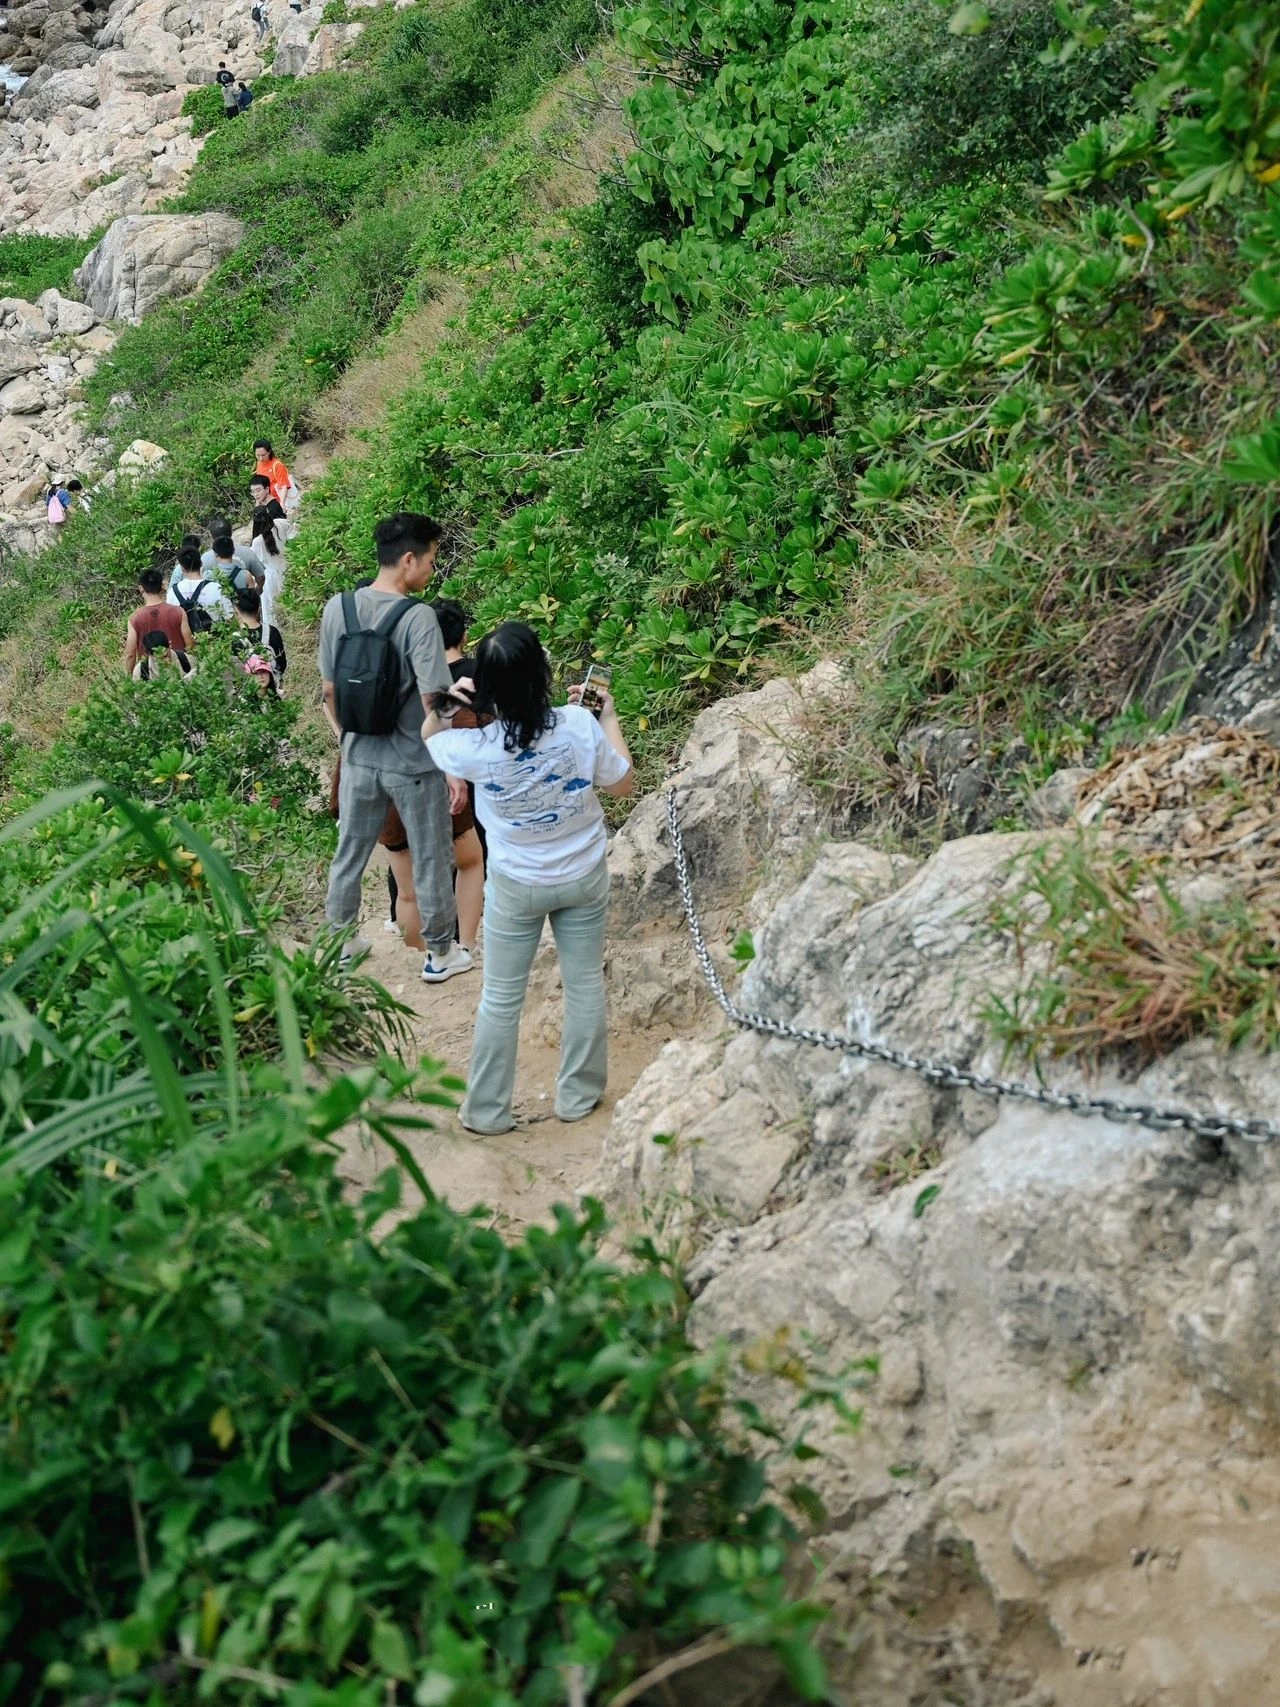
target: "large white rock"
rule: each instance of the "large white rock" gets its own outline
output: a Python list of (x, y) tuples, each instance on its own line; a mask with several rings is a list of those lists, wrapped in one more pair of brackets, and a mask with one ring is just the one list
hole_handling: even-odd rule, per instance
[(78, 271), (75, 279), (100, 319), (138, 321), (158, 301), (198, 289), (213, 270), (237, 246), (243, 231), (242, 223), (228, 215), (215, 213), (199, 215), (131, 215), (115, 222)]
[[(822, 1456), (805, 1468), (829, 1514), (809, 1553), (846, 1583), (860, 1621), (860, 1660), (843, 1694), (867, 1707), (948, 1699), (1063, 1707), (1228, 1707), (1271, 1699), (1280, 1669), (1280, 1455), (1273, 1438), (1279, 1412), (1280, 1146), (1219, 1143), (942, 1088), (888, 1066), (773, 1037), (708, 1031), (703, 1040), (672, 1044), (617, 1107), (595, 1188), (626, 1223), (658, 1222), (681, 1239), (700, 1342), (726, 1341), (743, 1355), (745, 1390), (787, 1434), (803, 1427)], [(986, 925), (994, 904), (1011, 894), (1010, 860), (1045, 833), (958, 839), (917, 868), (853, 844), (827, 843), (803, 879), (776, 886), (740, 989), (742, 1006), (799, 1026), (831, 1030), (991, 1072), (1007, 1071), (984, 1011), (1025, 977), (1011, 943)], [(686, 774), (716, 776), (724, 823), (692, 787), (687, 802), (699, 897), (723, 904), (720, 863), (744, 893), (755, 879), (745, 801), (756, 774), (765, 859), (778, 844), (768, 827), (802, 811), (796, 780), (772, 795), (749, 752), (718, 751), (729, 736), (721, 708), (686, 757)], [(1271, 1116), (1280, 1108), (1280, 1057), (1225, 1052), (1203, 1039), (1138, 1072), (1046, 1064), (1052, 1084), (1136, 1101)], [(638, 811), (611, 850), (629, 934), (672, 925), (662, 826)], [(867, 1357), (881, 1362), (848, 1401), (865, 1415), (860, 1431), (812, 1402), (820, 1369), (847, 1381)]]
[(25, 377), (17, 377), (0, 387), (0, 414), (23, 415), (33, 415), (42, 412), (45, 407), (45, 395), (41, 388)]

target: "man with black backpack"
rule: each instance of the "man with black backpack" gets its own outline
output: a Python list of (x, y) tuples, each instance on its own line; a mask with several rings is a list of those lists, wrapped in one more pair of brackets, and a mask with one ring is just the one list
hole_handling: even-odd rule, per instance
[[(339, 843), (330, 872), (326, 917), (339, 930), (357, 922), (361, 881), (391, 803), (397, 807), (407, 836), (427, 952), (422, 977), (433, 984), (472, 969), (472, 956), (455, 941), (451, 807), (465, 799), (465, 783), (444, 776), (433, 764), (421, 738), (421, 723), (433, 693), (449, 690), (452, 680), (434, 611), (418, 597), (433, 576), (441, 527), (423, 514), (400, 512), (381, 521), (374, 530), (380, 570), (371, 584), (329, 599), (322, 617), (319, 656), (325, 714), (340, 741)], [(369, 942), (355, 937), (348, 945), (349, 954), (367, 951)]]
[(216, 577), (203, 575), (200, 550), (185, 545), (179, 552), (177, 560), (179, 573), (170, 584), (167, 596), (167, 603), (178, 607), (186, 616), (193, 637), (209, 631), (216, 621), (229, 620), (233, 614), (231, 604)]

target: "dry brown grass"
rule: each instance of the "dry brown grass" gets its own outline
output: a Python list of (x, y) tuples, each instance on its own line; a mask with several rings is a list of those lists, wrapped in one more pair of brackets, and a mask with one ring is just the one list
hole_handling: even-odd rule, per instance
[(463, 282), (441, 273), (430, 280), (431, 300), (412, 312), (370, 352), (351, 363), (335, 386), (314, 404), (308, 414), (313, 433), (333, 457), (359, 452), (358, 434), (380, 425), (389, 403), (412, 385), (426, 358), (438, 349), (451, 322), (461, 313), (468, 295)]
[(530, 112), (525, 126), (544, 165), (533, 190), (535, 204), (553, 221), (566, 211), (591, 204), (596, 198), (599, 176), (615, 168), (635, 147), (635, 138), (622, 111), (622, 102), (634, 83), (635, 72), (615, 53), (607, 53), (602, 59), (578, 64)]
[(1033, 970), (1014, 1001), (994, 1004), (990, 1016), (1004, 1039), (1021, 1050), (1097, 1056), (1117, 1048), (1146, 1059), (1202, 1033), (1230, 1046), (1247, 1042), (1269, 1050), (1280, 1041), (1280, 750), (1256, 734), (1197, 719), (1186, 730), (1118, 756), (1084, 786), (1080, 833), (1040, 849), (1026, 862), (1023, 884), (993, 918)]

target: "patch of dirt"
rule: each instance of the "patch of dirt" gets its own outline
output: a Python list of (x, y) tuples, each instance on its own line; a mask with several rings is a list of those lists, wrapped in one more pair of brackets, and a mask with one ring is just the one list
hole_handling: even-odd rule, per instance
[[(565, 1125), (552, 1112), (559, 1051), (538, 993), (554, 975), (555, 953), (548, 935), (536, 961), (522, 1025), (515, 1107), (517, 1128), (497, 1139), (468, 1134), (451, 1111), (426, 1111), (439, 1121), (435, 1132), (407, 1135), (410, 1147), (432, 1188), (460, 1211), (483, 1205), (493, 1211), (494, 1225), (515, 1232), (530, 1224), (549, 1224), (556, 1203), (574, 1203), (595, 1170), (614, 1107), (671, 1035), (670, 1031), (610, 1025), (610, 1078), (602, 1104), (584, 1121)], [(361, 932), (374, 943), (364, 969), (415, 1011), (414, 1034), (418, 1052), (444, 1062), (453, 1073), (465, 1078), (482, 982), (481, 968), (440, 985), (425, 985), (420, 978), (422, 955), (383, 930), (386, 891), (383, 871), (372, 864), (366, 877)], [(395, 1160), (386, 1145), (354, 1133), (349, 1138), (341, 1172), (355, 1188), (366, 1187)], [(415, 1188), (406, 1187), (405, 1211), (419, 1200)]]

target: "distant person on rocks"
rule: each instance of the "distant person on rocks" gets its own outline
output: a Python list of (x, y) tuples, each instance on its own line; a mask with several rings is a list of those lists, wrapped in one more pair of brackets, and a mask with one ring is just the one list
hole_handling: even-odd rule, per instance
[(287, 667), (287, 657), (283, 640), (279, 629), (265, 620), (261, 596), (255, 590), (246, 590), (235, 594), (236, 632), (232, 648), (244, 661), (246, 673), (254, 676), (260, 686), (273, 688), (277, 694), (282, 693), (282, 680)]
[(225, 62), (220, 62), (215, 81), (221, 86), (224, 113), (224, 117), (229, 118), (237, 116), (240, 110), (236, 91), (236, 80), (234, 75), (226, 66)]
[(255, 441), (254, 450), (256, 462), (256, 474), (267, 479), (272, 495), (288, 514), (290, 508), (289, 493), (296, 490), (288, 469), (281, 459), (276, 456), (270, 442), (265, 440)]
[[(407, 837), (427, 952), (422, 973), (425, 982), (440, 982), (471, 969), (471, 956), (455, 942), (451, 808), (465, 797), (464, 784), (441, 773), (421, 741), (422, 714), (433, 695), (452, 685), (436, 618), (429, 605), (413, 596), (424, 590), (434, 572), (441, 527), (423, 514), (400, 512), (379, 522), (374, 532), (380, 570), (371, 585), (331, 597), (322, 616), (319, 657), (325, 715), (341, 743), (342, 767), (339, 798), (339, 842), (330, 873), (326, 915), (333, 929), (349, 928), (359, 917), (361, 878), (383, 826), (389, 802), (397, 806)], [(348, 953), (364, 952), (372, 945), (357, 936), (348, 945)]]
[(251, 10), (251, 19), (255, 25), (257, 34), (257, 41), (260, 46), (265, 39), (269, 30), (269, 20), (267, 8), (264, 4), (255, 4)]
[(210, 630), (216, 622), (229, 620), (233, 614), (231, 603), (215, 576), (203, 574), (200, 552), (191, 546), (183, 546), (178, 555), (179, 577), (170, 583), (166, 603), (180, 609), (185, 615), (193, 637)]
[(530, 972), (545, 922), (549, 919), (557, 946), (564, 997), (564, 1026), (554, 1112), (563, 1122), (582, 1120), (599, 1104), (607, 1082), (607, 1029), (603, 963), (609, 883), (604, 815), (596, 791), (623, 796), (633, 791), (632, 765), (610, 692), (604, 691), (599, 719), (577, 703), (582, 687), (571, 688), (568, 707), (553, 709), (551, 665), (534, 631), (521, 622), (505, 622), (477, 645), (474, 678), (460, 678), (452, 691), (495, 718), (486, 728), (453, 729), (451, 709), (429, 710), (421, 735), (438, 766), (476, 785), (476, 810), (486, 832), (489, 866), (485, 892), (484, 981), (461, 1120), (466, 1129), (493, 1136), (511, 1130), (519, 1023)]
[(284, 541), (280, 526), (264, 506), (254, 510), (252, 529), (252, 543), (255, 554), (264, 566), (265, 576), (262, 592), (267, 623), (273, 622), (283, 588), (286, 566)]
[(92, 513), (92, 502), (89, 495), (85, 490), (82, 482), (78, 479), (73, 478), (66, 483), (66, 490), (73, 501), (74, 506), (86, 514)]
[(241, 112), (247, 111), (253, 100), (253, 90), (241, 80), (237, 85), (237, 97), (238, 107)]
[(194, 673), (195, 665), (186, 651), (173, 648), (167, 635), (160, 630), (150, 630), (142, 636), (142, 653), (132, 671), (132, 678), (136, 681), (156, 680), (163, 674), (175, 669), (179, 671), (184, 679)]
[(71, 494), (65, 487), (55, 484), (48, 487), (45, 494), (47, 520), (56, 537), (67, 520), (73, 505)]
[[(455, 891), (458, 915), (458, 939), (467, 950), (474, 953), (483, 912), (485, 871), (485, 851), (474, 813), (474, 785), (468, 783), (466, 804), (452, 814), (453, 847), (456, 871)], [(474, 662), (464, 651), (468, 619), (463, 607), (456, 600), (440, 598), (431, 602), (439, 623), (447, 661), (454, 681), (474, 675)], [(479, 728), (480, 720), (471, 708), (460, 708), (453, 716), (452, 728)]]
[(151, 568), (144, 571), (139, 579), (138, 591), (143, 603), (130, 616), (127, 626), (124, 665), (127, 672), (132, 673), (141, 655), (143, 636), (155, 632), (163, 633), (174, 651), (190, 652), (193, 642), (191, 630), (185, 613), (178, 606), (167, 604), (164, 576), (160, 569)]

